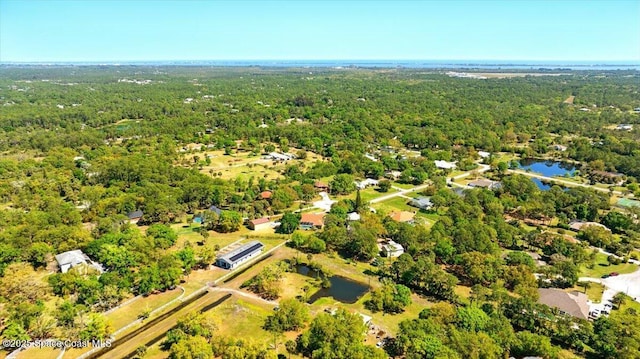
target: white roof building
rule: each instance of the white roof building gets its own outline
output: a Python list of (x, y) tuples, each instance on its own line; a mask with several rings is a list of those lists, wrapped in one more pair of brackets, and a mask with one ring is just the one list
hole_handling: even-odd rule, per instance
[(66, 273), (72, 268), (81, 265), (88, 265), (93, 267), (102, 273), (104, 270), (101, 264), (94, 262), (85, 254), (80, 250), (71, 250), (54, 256), (62, 273)]
[(352, 213), (348, 213), (347, 218), (350, 221), (358, 221), (362, 218), (361, 217), (357, 212), (350, 212)]
[(286, 153), (284, 154), (276, 152), (270, 152), (268, 156), (274, 160), (283, 162), (291, 160), (295, 158), (294, 155)]
[(435, 160), (434, 162), (437, 168), (444, 169), (455, 169), (456, 167), (456, 163), (454, 162), (450, 162), (442, 160)]
[(370, 186), (377, 186), (379, 182), (378, 180), (368, 178), (360, 182), (355, 181), (356, 187), (359, 189), (364, 189)]
[(484, 151), (478, 151), (478, 155), (482, 158), (487, 158), (491, 156), (491, 153)]
[(389, 240), (388, 242), (382, 245), (382, 250), (383, 254), (387, 257), (398, 257), (404, 253), (404, 249), (403, 246), (396, 242), (392, 240)]
[(364, 154), (364, 157), (371, 160), (371, 161), (376, 162), (379, 160), (372, 155), (367, 153), (368, 154)]

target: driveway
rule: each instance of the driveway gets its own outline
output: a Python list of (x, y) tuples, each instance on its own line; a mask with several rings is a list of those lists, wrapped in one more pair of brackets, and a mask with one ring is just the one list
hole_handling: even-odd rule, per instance
[(640, 271), (636, 270), (635, 272), (628, 274), (624, 274), (608, 278), (602, 279), (602, 283), (609, 289), (613, 289), (616, 293), (618, 292), (622, 292), (626, 294), (635, 300), (640, 302)]
[(638, 302), (640, 302), (640, 270), (636, 270), (635, 272), (628, 274), (624, 274), (612, 277), (604, 278), (605, 279), (600, 278), (580, 277), (579, 281), (584, 282), (586, 281), (600, 283), (604, 285), (605, 287), (600, 303), (595, 303), (588, 301), (590, 313), (596, 309), (603, 311), (605, 303), (610, 303), (610, 301), (617, 293), (622, 292), (626, 294)]

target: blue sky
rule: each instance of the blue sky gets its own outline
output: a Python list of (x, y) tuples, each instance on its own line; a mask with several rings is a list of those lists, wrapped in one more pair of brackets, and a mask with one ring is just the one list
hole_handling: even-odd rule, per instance
[(303, 0), (275, 1), (171, 1), (77, 0), (69, 1), (47, 0), (0, 0), (0, 61), (126, 61), (171, 60), (348, 59), (506, 60), (563, 61), (640, 61), (640, 0), (578, 1), (534, 1), (514, 0), (492, 1), (340, 1), (336, 0), (318, 1)]

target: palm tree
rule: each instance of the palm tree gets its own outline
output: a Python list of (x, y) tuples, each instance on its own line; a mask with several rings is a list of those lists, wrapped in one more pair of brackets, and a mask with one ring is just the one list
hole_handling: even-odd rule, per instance
[(611, 300), (611, 301), (619, 310), (620, 306), (624, 305), (627, 299), (627, 295), (622, 292), (618, 292)]

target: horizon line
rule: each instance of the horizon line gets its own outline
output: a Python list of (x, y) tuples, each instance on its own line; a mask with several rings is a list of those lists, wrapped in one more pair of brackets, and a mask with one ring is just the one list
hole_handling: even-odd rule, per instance
[(190, 62), (194, 63), (205, 62), (386, 62), (390, 63), (411, 62), (428, 62), (432, 63), (451, 62), (478, 62), (496, 64), (507, 64), (514, 63), (525, 64), (529, 63), (536, 64), (552, 63), (581, 64), (592, 64), (627, 63), (636, 65), (640, 63), (640, 59), (598, 60), (563, 59), (561, 60), (519, 59), (431, 59), (426, 58), (422, 59), (415, 59), (409, 58), (405, 59), (365, 58), (361, 59), (353, 58), (316, 59), (312, 58), (284, 59), (269, 58), (259, 59), (171, 59), (117, 60), (43, 60), (27, 61), (0, 60), (0, 64), (47, 64), (51, 63), (55, 64), (92, 63), (105, 63), (109, 64), (128, 63), (134, 63), (175, 62)]

